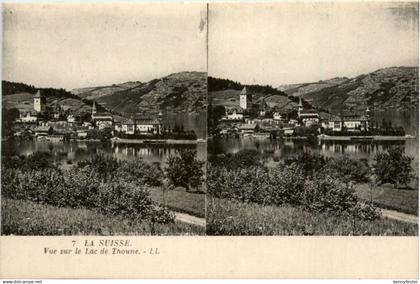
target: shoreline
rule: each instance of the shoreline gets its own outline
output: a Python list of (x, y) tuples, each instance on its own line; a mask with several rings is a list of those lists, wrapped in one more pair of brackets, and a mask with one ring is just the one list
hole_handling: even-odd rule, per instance
[(124, 139), (118, 138), (120, 139), (109, 140), (112, 142), (110, 143), (123, 144), (176, 144), (195, 145), (200, 143), (205, 143), (205, 140), (202, 141), (198, 139), (194, 140), (186, 140), (166, 139)]
[(336, 136), (320, 135), (316, 137), (322, 141), (404, 141), (410, 139), (415, 139), (415, 137), (409, 136), (357, 136)]

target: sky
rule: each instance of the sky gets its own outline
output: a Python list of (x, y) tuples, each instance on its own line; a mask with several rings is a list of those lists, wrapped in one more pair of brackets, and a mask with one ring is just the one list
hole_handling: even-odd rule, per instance
[(395, 66), (418, 66), (418, 5), (411, 3), (364, 3), (360, 2), (346, 3), (286, 3), (272, 4), (211, 4), (209, 10), (209, 52), (208, 70), (209, 76), (227, 78), (247, 84), (268, 84), (276, 87), (283, 84), (310, 82), (338, 77), (352, 77), (374, 71), (381, 68)]
[(130, 81), (147, 81), (181, 71), (206, 71), (206, 22), (206, 4), (136, 4), (126, 4), (119, 4), (4, 4), (3, 17), (3, 80), (22, 82), (40, 87), (52, 87), (69, 89), (114, 84)]

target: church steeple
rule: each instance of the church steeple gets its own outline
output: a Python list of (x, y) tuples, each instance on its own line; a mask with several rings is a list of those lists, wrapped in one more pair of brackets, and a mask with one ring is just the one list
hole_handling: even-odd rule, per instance
[(299, 115), (302, 110), (303, 112), (303, 105), (301, 97), (299, 97), (298, 112)]
[(92, 108), (92, 117), (95, 113), (96, 115), (96, 105), (94, 100)]

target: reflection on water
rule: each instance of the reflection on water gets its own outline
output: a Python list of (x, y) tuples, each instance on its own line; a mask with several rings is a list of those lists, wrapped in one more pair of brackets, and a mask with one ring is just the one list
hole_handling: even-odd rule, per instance
[(91, 157), (92, 155), (101, 153), (112, 156), (120, 160), (141, 159), (151, 163), (156, 162), (164, 165), (168, 156), (175, 154), (177, 150), (184, 149), (197, 150), (197, 157), (201, 160), (206, 160), (206, 145), (201, 143), (194, 145), (158, 145), (128, 144), (117, 144), (94, 142), (63, 142), (53, 143), (42, 141), (14, 141), (12, 142), (6, 142), (2, 143), (2, 150), (3, 154), (10, 154), (27, 155), (39, 151), (51, 153), (57, 161), (69, 161), (76, 162)]
[(206, 138), (207, 127), (207, 115), (204, 111), (204, 113), (190, 113), (182, 114), (178, 113), (174, 114), (169, 112), (165, 120), (168, 125), (173, 129), (176, 125), (180, 126), (182, 125), (185, 131), (191, 131), (191, 130), (195, 132), (198, 138), (202, 138), (202, 139)]
[(208, 150), (210, 154), (231, 153), (235, 153), (243, 149), (252, 149), (256, 150), (271, 160), (275, 158), (283, 159), (291, 155), (297, 154), (301, 152), (312, 152), (321, 154), (327, 157), (336, 157), (347, 154), (356, 159), (366, 159), (372, 163), (374, 155), (378, 152), (383, 151), (392, 146), (400, 146), (404, 147), (406, 154), (410, 155), (414, 157), (413, 165), (415, 169), (418, 169), (418, 139), (408, 139), (404, 141), (376, 141), (368, 142), (362, 141), (358, 142), (350, 141), (320, 141), (313, 143), (306, 141), (296, 141), (260, 139), (245, 137), (243, 138), (229, 138), (213, 140), (208, 143)]

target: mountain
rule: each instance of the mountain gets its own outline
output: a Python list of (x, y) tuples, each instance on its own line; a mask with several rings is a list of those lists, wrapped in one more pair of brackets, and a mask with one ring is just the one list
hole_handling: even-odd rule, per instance
[(80, 97), (95, 100), (103, 96), (110, 95), (119, 91), (124, 91), (138, 86), (141, 85), (141, 82), (127, 82), (125, 83), (119, 84), (115, 84), (108, 86), (91, 87), (75, 89), (71, 90), (71, 93)]
[(302, 84), (289, 89), (281, 87), (287, 93), (294, 96), (299, 96), (314, 106), (335, 113), (339, 113), (348, 111), (357, 112), (365, 111), (367, 107), (373, 110), (407, 110), (418, 107), (418, 67), (390, 67), (377, 70), (367, 74), (363, 74), (351, 79), (343, 78), (335, 78), (331, 80), (321, 81), (317, 83)]
[[(39, 90), (44, 97), (45, 95), (47, 107), (48, 106), (53, 108), (57, 102), (64, 110), (68, 109), (75, 113), (90, 112), (93, 101), (81, 98), (63, 89), (49, 88), (37, 88), (31, 85), (20, 83), (6, 81), (2, 81), (2, 105), (8, 109), (16, 108), (22, 111), (33, 111), (33, 95)], [(99, 111), (106, 111), (102, 106), (98, 105), (97, 107)]]
[(206, 73), (202, 72), (182, 72), (175, 73), (159, 79), (155, 79), (145, 83), (139, 82), (130, 82), (108, 86), (86, 88), (71, 90), (72, 93), (82, 98), (86, 98), (94, 100), (110, 110), (126, 115), (142, 112), (157, 112), (167, 108), (172, 112), (190, 112), (195, 111), (200, 112), (206, 110), (206, 96), (207, 92)]
[(340, 84), (348, 80), (348, 78), (344, 77), (338, 77), (327, 80), (322, 80), (317, 82), (309, 83), (294, 84), (282, 85), (277, 88), (289, 95), (295, 96), (299, 96), (303, 95), (307, 93), (318, 91), (325, 88), (335, 86)]
[[(208, 91), (209, 102), (213, 105), (222, 105), (226, 107), (239, 107), (239, 95), (242, 89), (246, 86), (248, 92), (252, 94), (252, 99), (254, 103), (262, 103), (263, 100), (270, 108), (274, 108), (280, 111), (289, 111), (297, 107), (299, 99), (284, 92), (267, 85), (247, 85), (227, 79), (208, 77)], [(304, 99), (303, 104), (310, 107)]]

